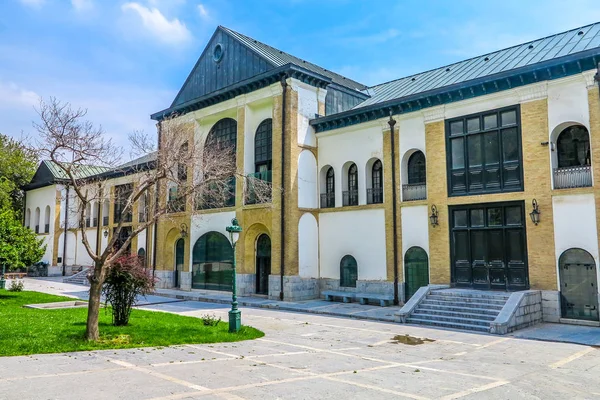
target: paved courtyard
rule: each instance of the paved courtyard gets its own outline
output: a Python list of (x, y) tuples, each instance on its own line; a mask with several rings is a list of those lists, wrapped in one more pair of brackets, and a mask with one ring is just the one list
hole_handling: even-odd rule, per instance
[[(0, 399), (262, 399), (387, 399), (398, 398), (421, 399), (585, 399), (600, 398), (600, 349), (595, 347), (430, 329), (396, 324), (254, 308), (243, 308), (243, 322), (263, 330), (267, 336), (259, 340), (230, 344), (196, 345), (0, 358)], [(149, 304), (161, 299), (165, 303), (144, 306), (142, 308), (194, 316), (213, 314), (226, 319), (227, 305), (151, 297)], [(56, 284), (56, 291), (73, 288)]]

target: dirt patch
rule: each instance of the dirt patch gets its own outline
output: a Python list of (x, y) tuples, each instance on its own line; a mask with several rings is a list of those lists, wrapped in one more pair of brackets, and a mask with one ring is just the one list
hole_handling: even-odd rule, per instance
[(407, 334), (405, 335), (397, 335), (392, 338), (392, 343), (397, 344), (415, 345), (419, 345), (423, 344), (427, 342), (435, 342), (435, 340), (427, 338), (420, 338), (411, 336)]

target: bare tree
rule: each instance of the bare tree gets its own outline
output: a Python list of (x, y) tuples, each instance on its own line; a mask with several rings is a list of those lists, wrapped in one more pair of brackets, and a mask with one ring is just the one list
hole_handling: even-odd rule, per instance
[[(88, 275), (90, 290), (86, 334), (87, 340), (97, 340), (99, 336), (98, 320), (101, 293), (107, 270), (118, 258), (127, 252), (133, 238), (153, 225), (161, 218), (169, 218), (172, 213), (187, 210), (222, 207), (229, 204), (235, 195), (235, 179), (244, 179), (245, 186), (252, 192), (253, 202), (263, 203), (270, 202), (272, 188), (269, 182), (244, 176), (236, 167), (234, 150), (226, 143), (210, 140), (203, 144), (194, 133), (194, 122), (173, 116), (162, 121), (158, 126), (158, 142), (139, 131), (130, 135), (131, 149), (136, 153), (145, 155), (136, 162), (118, 165), (124, 150), (106, 139), (102, 129), (85, 120), (87, 110), (71, 108), (70, 104), (51, 98), (47, 101), (42, 100), (37, 111), (41, 121), (33, 124), (40, 134), (37, 149), (41, 155), (53, 162), (65, 176), (65, 184), (72, 189), (74, 200), (70, 208), (78, 216), (75, 228), (81, 232), (81, 239), (86, 250), (93, 261), (93, 267)], [(104, 249), (91, 243), (86, 234), (86, 219), (90, 217), (90, 204), (102, 204), (107, 200), (115, 204), (114, 220), (116, 225)], [(145, 216), (129, 229), (124, 230), (124, 225), (132, 221), (133, 206), (143, 198), (146, 210)], [(117, 176), (134, 176), (129, 184), (116, 186), (110, 181)]]

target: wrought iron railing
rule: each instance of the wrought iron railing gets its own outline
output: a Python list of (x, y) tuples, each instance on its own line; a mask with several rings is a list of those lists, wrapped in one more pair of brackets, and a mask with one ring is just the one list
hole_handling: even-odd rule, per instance
[(108, 216), (104, 216), (103, 219), (103, 226), (108, 226), (109, 224), (109, 218)]
[(96, 227), (97, 225), (98, 227), (98, 218), (96, 217), (95, 216), (92, 220), (92, 226)]
[(267, 203), (271, 202), (271, 194), (266, 185), (259, 185), (254, 182), (257, 180), (270, 183), (272, 182), (272, 172), (273, 171), (269, 170), (247, 175), (249, 176), (245, 183), (245, 204), (252, 204)]
[(427, 199), (427, 188), (426, 184), (406, 184), (402, 186), (402, 197), (403, 201), (408, 201), (423, 200)]
[(566, 167), (554, 169), (554, 188), (557, 189), (571, 188), (588, 187), (592, 187), (592, 179), (591, 166), (588, 165), (584, 166)]
[(367, 189), (367, 204), (376, 204), (383, 203), (383, 188), (370, 188), (372, 189)]
[(343, 206), (351, 206), (358, 205), (358, 190), (351, 190), (347, 191), (343, 191), (342, 193), (343, 199)]
[(186, 199), (185, 197), (175, 197), (177, 198), (169, 199), (168, 201), (167, 208), (167, 212), (172, 213), (181, 212), (185, 211), (185, 207)]
[(329, 193), (322, 193), (320, 196), (320, 207), (323, 208), (331, 208), (335, 207), (335, 195), (334, 191)]

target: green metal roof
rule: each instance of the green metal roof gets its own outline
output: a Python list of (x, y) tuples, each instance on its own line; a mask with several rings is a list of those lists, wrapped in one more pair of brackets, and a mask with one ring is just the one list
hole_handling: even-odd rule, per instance
[(451, 85), (493, 75), (511, 70), (515, 70), (524, 67), (600, 47), (600, 22), (518, 45), (509, 48), (479, 56), (459, 62), (371, 87), (366, 91), (371, 97), (353, 108), (355, 109)]
[[(98, 166), (78, 165), (74, 171), (76, 178), (80, 179), (89, 177), (103, 173), (111, 170), (111, 168)], [(43, 162), (55, 179), (60, 180), (70, 179), (69, 178), (65, 171), (52, 161), (44, 160)]]
[(219, 28), (223, 30), (238, 40), (259, 55), (265, 58), (270, 63), (276, 67), (280, 67), (289, 64), (294, 64), (310, 71), (324, 76), (331, 79), (333, 83), (355, 90), (365, 90), (367, 86), (336, 73), (282, 51), (259, 41), (220, 25)]

